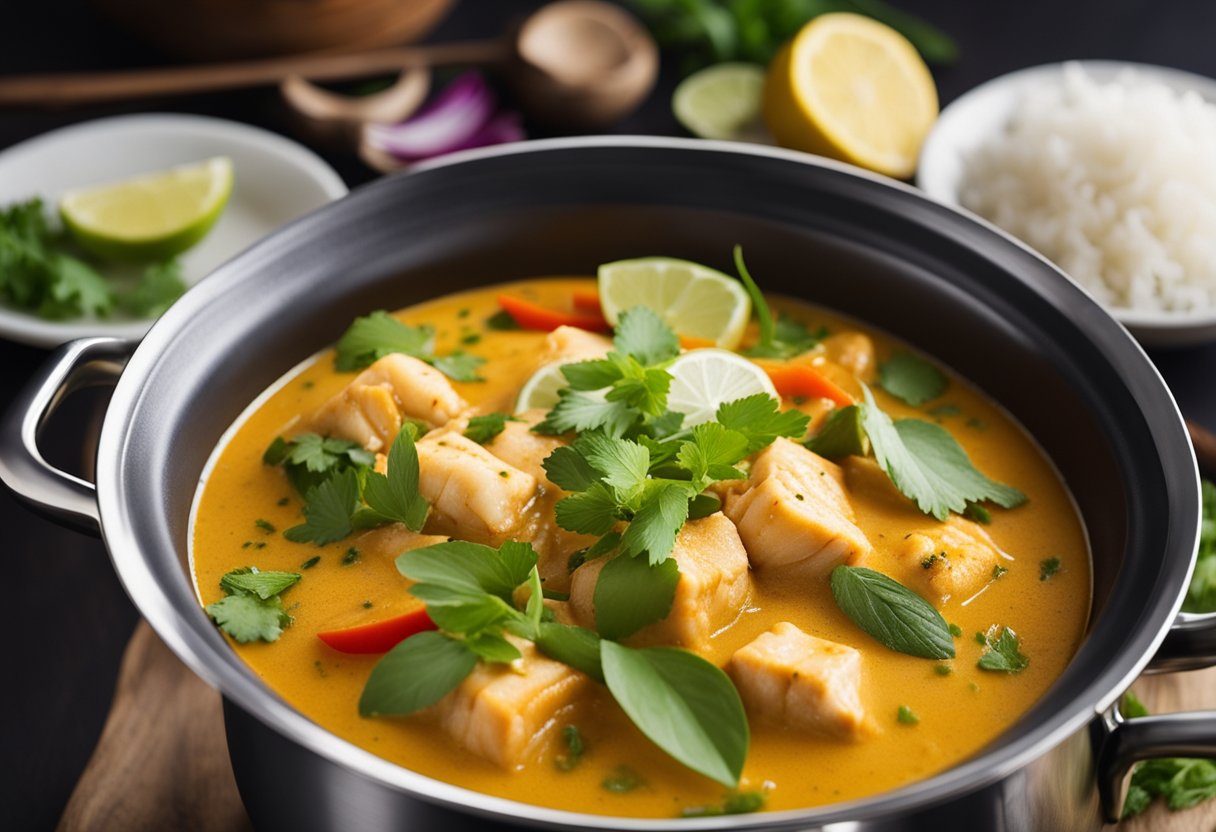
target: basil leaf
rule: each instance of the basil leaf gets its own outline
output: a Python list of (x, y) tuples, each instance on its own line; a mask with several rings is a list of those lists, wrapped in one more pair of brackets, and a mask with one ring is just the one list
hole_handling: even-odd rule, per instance
[(467, 646), (438, 632), (430, 631), (414, 635), (398, 644), (383, 657), (372, 670), (364, 687), (358, 706), (360, 716), (404, 715), (413, 713), (434, 704), (458, 686), (474, 669), (479, 658)]
[(890, 394), (913, 406), (919, 406), (942, 395), (948, 387), (948, 378), (934, 364), (915, 354), (903, 352), (894, 355), (879, 367), (879, 385)]
[(618, 640), (629, 636), (649, 625), (662, 620), (670, 613), (680, 576), (675, 559), (668, 559), (652, 567), (646, 559), (622, 554), (607, 562), (599, 573), (593, 596), (597, 631), (604, 638)]
[(920, 596), (882, 573), (862, 567), (851, 567), (841, 565), (832, 570), (830, 580), (831, 590), (838, 606), (860, 628), (890, 649), (910, 655), (933, 659), (954, 658), (955, 650), (947, 624), (938, 611)]
[(449, 632), (466, 633), (476, 633), (513, 618), (517, 612), (498, 596), (487, 594), (481, 590), (464, 587), (451, 587), (438, 584), (423, 583), (410, 587), (410, 593), (426, 603), (428, 614), (439, 628)]
[(465, 646), (474, 652), (482, 660), (493, 663), (507, 664), (521, 658), (522, 654), (511, 642), (501, 635), (496, 633), (482, 632), (466, 638), (464, 642)]
[(602, 683), (604, 679), (601, 663), (601, 640), (595, 633), (584, 628), (552, 622), (541, 622), (535, 642), (539, 650), (551, 658), (567, 665)]
[(364, 488), (364, 499), (371, 509), (389, 520), (403, 523), (412, 531), (421, 531), (429, 511), (429, 504), (419, 491), (419, 460), (414, 441), (416, 430), (413, 425), (407, 423), (400, 430), (388, 454), (386, 475), (373, 471), (368, 471)]
[(528, 543), (507, 542), (498, 551), (490, 547), (465, 541), (450, 541), (402, 553), (396, 560), (397, 569), (404, 576), (419, 583), (435, 584), (451, 588), (479, 591), (494, 595), (509, 603), (515, 589), (527, 579), (530, 571), (536, 564), (536, 553)]
[(737, 787), (749, 745), (749, 726), (738, 693), (723, 670), (692, 653), (674, 648), (652, 648), (633, 650), (605, 640), (601, 645), (602, 666), (607, 686), (620, 706), (640, 730), (661, 749), (686, 766), (730, 788)]

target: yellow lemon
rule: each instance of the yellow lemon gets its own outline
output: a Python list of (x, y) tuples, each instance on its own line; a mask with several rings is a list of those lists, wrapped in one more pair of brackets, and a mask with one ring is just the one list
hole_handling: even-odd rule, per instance
[(770, 130), (781, 145), (850, 162), (893, 177), (908, 178), (914, 171), (919, 150), (938, 113), (938, 99), (931, 73), (910, 42), (890, 27), (866, 17), (848, 13), (830, 13), (814, 18), (782, 49), (769, 68), (764, 91), (763, 115)]

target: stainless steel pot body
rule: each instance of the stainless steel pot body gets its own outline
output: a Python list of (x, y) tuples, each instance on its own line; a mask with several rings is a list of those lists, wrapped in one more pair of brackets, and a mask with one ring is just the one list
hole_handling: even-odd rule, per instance
[[(1111, 705), (1167, 638), (1190, 574), (1201, 509), (1194, 458), (1173, 398), (1141, 350), (1092, 300), (1036, 254), (971, 217), (933, 203), (911, 188), (797, 154), (703, 142), (634, 138), (547, 141), (470, 155), (370, 185), (284, 229), (225, 265), (174, 306), (135, 350), (117, 382), (99, 443), (96, 490), (47, 466), (36, 453), (37, 426), (65, 389), (121, 364), (125, 345), (101, 339), (67, 345), (11, 410), (0, 443), (0, 477), (31, 504), (83, 528), (100, 528), (123, 583), (144, 615), (174, 651), (225, 696), (230, 747), (243, 798), (258, 828), (363, 830), (537, 828), (586, 829), (973, 829), (1038, 830), (1095, 828), (1118, 807), (1122, 779), (1134, 758), (1181, 753), (1216, 753), (1216, 714), (1122, 721)], [(588, 273), (608, 259), (663, 253), (725, 267), (737, 241), (767, 290), (792, 294), (865, 320), (939, 357), (1005, 405), (1047, 451), (1071, 489), (1089, 532), (1094, 562), (1093, 608), (1087, 638), (1065, 674), (1019, 724), (972, 760), (932, 778), (867, 800), (796, 812), (693, 820), (637, 821), (558, 812), (487, 797), (405, 771), (332, 736), (290, 708), (246, 669), (198, 607), (187, 565), (188, 519), (200, 473), (214, 445), (250, 400), (296, 363), (335, 339), (353, 317), (378, 308), (391, 309), (464, 288), (534, 275)], [(1216, 657), (1211, 621), (1203, 617), (1176, 624), (1158, 657), (1164, 667), (1197, 666)]]

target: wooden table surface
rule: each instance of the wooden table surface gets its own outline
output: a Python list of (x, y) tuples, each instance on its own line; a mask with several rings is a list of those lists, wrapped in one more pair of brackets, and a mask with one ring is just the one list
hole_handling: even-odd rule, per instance
[[(0, 692), (0, 827), (14, 830), (67, 828), (242, 829), (244, 824), (224, 760), (215, 694), (184, 670), (157, 641), (140, 631), (133, 641), (115, 694), (120, 662), (139, 618), (111, 570), (103, 544), (36, 518), (0, 488), (0, 528), (5, 529), (6, 619), (18, 633), (7, 641), (6, 682)], [(934, 71), (944, 104), (986, 79), (1021, 67), (1071, 58), (1112, 58), (1164, 64), (1216, 77), (1216, 4), (1184, 0), (1023, 0), (1017, 3), (978, 3), (973, 0), (895, 0), (896, 4), (923, 15), (957, 38), (963, 54), (957, 65)], [(51, 3), (8, 4), (0, 28), (0, 74), (157, 66), (169, 61), (104, 19), (89, 0), (57, 0)], [(290, 134), (288, 119), (273, 90), (246, 91), (55, 112), (0, 112), (0, 149), (59, 126), (108, 115), (151, 110), (199, 113), (238, 120)], [(1152, 355), (1187, 415), (1216, 429), (1216, 346)], [(435, 41), (493, 36), (542, 0), (463, 0), (432, 37)], [(94, 398), (75, 402), (49, 427), (45, 451), (54, 462), (76, 469), (92, 409), (105, 403)], [(681, 134), (667, 105), (679, 68), (668, 64), (654, 96), (634, 115), (612, 129), (618, 133)], [(1199, 673), (1146, 681), (1146, 702), (1165, 710), (1186, 686), (1186, 707), (1211, 706), (1216, 676)], [(8, 401), (47, 356), (42, 350), (0, 342), (0, 403)], [(1214, 829), (1211, 807), (1171, 817), (1152, 814), (1125, 829)], [(326, 152), (326, 156), (353, 188), (373, 176), (354, 156)], [(161, 694), (155, 710), (130, 704), (138, 692), (127, 679), (141, 673)], [(189, 721), (172, 717), (184, 711), (193, 715)], [(529, 124), (533, 137), (545, 134)]]

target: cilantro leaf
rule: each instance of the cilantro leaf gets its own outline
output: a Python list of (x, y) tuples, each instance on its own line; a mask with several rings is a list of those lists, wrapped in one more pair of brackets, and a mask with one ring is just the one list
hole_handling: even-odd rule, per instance
[(344, 372), (357, 371), (390, 354), (401, 353), (429, 363), (441, 372), (458, 381), (471, 381), (480, 380), (475, 371), (486, 359), (461, 353), (441, 357), (433, 355), (434, 341), (433, 327), (407, 325), (383, 310), (378, 310), (355, 320), (337, 342), (335, 350), (335, 369)]
[(458, 686), (472, 672), (478, 661), (478, 655), (463, 642), (437, 632), (423, 632), (407, 638), (389, 651), (371, 671), (359, 701), (360, 716), (403, 715), (413, 713), (433, 705)]
[(689, 499), (696, 495), (688, 483), (660, 480), (649, 483), (640, 509), (635, 514), (621, 538), (621, 550), (624, 555), (631, 556), (646, 552), (652, 564), (658, 564), (665, 560), (674, 546), (675, 540), (689, 513)]
[(676, 357), (680, 350), (679, 340), (673, 330), (652, 310), (644, 306), (635, 306), (623, 312), (618, 323), (614, 339), (614, 347), (617, 352), (632, 357), (643, 365), (650, 366), (662, 363)]
[(645, 486), (650, 465), (650, 459), (648, 450), (638, 443), (593, 432), (581, 436), (575, 446), (591, 466), (602, 475), (602, 482), (612, 490), (620, 504), (632, 505)]
[(420, 358), (432, 352), (434, 332), (430, 326), (410, 326), (393, 317), (383, 310), (377, 310), (366, 316), (357, 318), (336, 343), (335, 368), (339, 371), (346, 372), (359, 370), (392, 353), (402, 353)]
[(387, 475), (372, 471), (367, 472), (364, 488), (364, 499), (372, 510), (388, 520), (403, 523), (412, 531), (421, 531), (429, 511), (429, 504), (419, 491), (419, 459), (414, 442), (415, 428), (408, 423), (402, 427), (392, 445), (387, 458)]
[(637, 421), (637, 415), (625, 401), (610, 401), (565, 388), (559, 390), (559, 402), (534, 429), (538, 433), (556, 435), (572, 432), (581, 432), (601, 428), (609, 435), (620, 436)]
[(1029, 664), (1030, 659), (1020, 652), (1020, 640), (1014, 631), (1008, 627), (1002, 627), (999, 636), (993, 638), (991, 630), (986, 637), (986, 648), (977, 664), (980, 669), (1013, 674), (1023, 671)]
[(894, 355), (879, 367), (879, 385), (890, 394), (912, 406), (919, 406), (942, 395), (947, 390), (948, 380), (944, 373), (932, 363), (917, 355), (905, 351)]
[(1040, 561), (1040, 581), (1044, 582), (1053, 578), (1061, 570), (1061, 562), (1059, 558), (1054, 556)]
[(614, 384), (605, 395), (606, 401), (623, 403), (646, 416), (655, 417), (661, 416), (666, 412), (667, 398), (673, 377), (667, 371), (660, 368), (644, 367), (629, 356), (629, 363), (622, 378)]
[(186, 285), (182, 278), (180, 262), (174, 260), (149, 265), (145, 268), (138, 283), (120, 298), (123, 308), (132, 316), (153, 318), (161, 316), (186, 290)]
[(280, 637), (284, 628), (290, 625), (292, 618), (284, 611), (280, 597), (276, 596), (263, 600), (253, 595), (233, 594), (206, 606), (205, 611), (221, 629), (239, 643), (246, 643), (258, 640), (273, 642)]
[(569, 384), (570, 388), (577, 391), (588, 391), (599, 390), (610, 386), (623, 377), (624, 372), (621, 365), (610, 359), (606, 358), (568, 363), (561, 365), (559, 369)]
[(464, 432), (464, 436), (480, 444), (485, 444), (492, 440), (504, 430), (507, 421), (517, 422), (521, 420), (509, 414), (497, 412), (471, 417)]
[(601, 475), (576, 448), (569, 446), (559, 446), (542, 463), (548, 478), (559, 487), (572, 492), (584, 491), (600, 480)]
[(115, 304), (116, 296), (109, 283), (93, 268), (77, 258), (59, 252), (51, 257), (51, 279), (38, 311), (39, 315), (45, 318), (58, 320), (86, 315), (104, 317), (111, 312)]
[(301, 579), (301, 575), (297, 573), (269, 571), (259, 571), (253, 566), (228, 572), (221, 578), (220, 586), (229, 595), (242, 593), (255, 595), (262, 600), (267, 600), (292, 586)]
[(561, 528), (583, 534), (604, 535), (611, 531), (617, 520), (618, 503), (613, 493), (601, 482), (597, 482), (583, 491), (565, 498), (558, 502), (555, 507), (556, 522)]
[(866, 456), (870, 450), (870, 442), (863, 427), (860, 408), (856, 405), (849, 405), (831, 411), (819, 431), (805, 443), (806, 447), (813, 452), (828, 459), (837, 460), (850, 455)]
[(778, 437), (800, 439), (805, 435), (809, 419), (808, 415), (796, 410), (779, 411), (779, 402), (764, 393), (759, 393), (744, 398), (722, 404), (717, 411), (716, 421), (724, 427), (742, 434), (748, 440), (748, 453), (754, 453), (770, 444)]
[(671, 558), (653, 566), (643, 559), (622, 554), (607, 562), (599, 573), (593, 596), (597, 631), (602, 637), (617, 640), (625, 638), (647, 626), (662, 620), (670, 613), (680, 575), (677, 563)]
[(833, 569), (830, 576), (830, 587), (837, 605), (859, 627), (891, 650), (923, 658), (946, 659), (955, 657), (955, 649), (948, 626), (939, 612), (919, 595), (882, 573), (866, 568), (840, 565)]
[(691, 474), (694, 485), (699, 492), (713, 481), (727, 479), (741, 479), (746, 476), (733, 466), (746, 457), (749, 451), (748, 437), (717, 422), (706, 422), (693, 427), (691, 441), (682, 443), (676, 456), (677, 462)]
[(944, 521), (950, 512), (962, 513), (970, 502), (988, 500), (1008, 509), (1025, 503), (1027, 497), (1016, 488), (990, 480), (975, 468), (958, 442), (941, 426), (920, 420), (906, 419), (895, 422), (876, 405), (869, 388), (862, 386), (866, 401), (861, 407), (862, 423), (873, 447), (875, 458), (899, 490), (917, 504), (920, 510)]
[(311, 542), (319, 546), (343, 539), (353, 531), (352, 518), (359, 506), (359, 484), (357, 474), (352, 469), (345, 469), (326, 479), (306, 493), (304, 509), (305, 523), (286, 529), (283, 534), (285, 538), (294, 542)]

